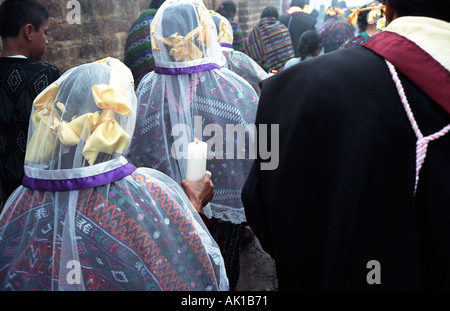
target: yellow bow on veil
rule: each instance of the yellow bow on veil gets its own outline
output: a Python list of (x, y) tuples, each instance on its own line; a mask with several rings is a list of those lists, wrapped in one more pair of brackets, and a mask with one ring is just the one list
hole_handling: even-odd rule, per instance
[[(118, 71), (111, 70), (110, 86), (105, 84), (92, 86), (92, 95), (97, 106), (104, 110), (101, 112), (87, 113), (74, 119), (70, 122), (62, 121), (56, 109), (53, 109), (53, 104), (59, 91), (58, 85), (54, 83), (39, 95), (34, 102), (35, 110), (31, 118), (36, 129), (30, 141), (26, 156), (26, 163), (34, 162), (47, 161), (52, 159), (53, 152), (60, 142), (64, 145), (69, 146), (74, 146), (78, 144), (81, 139), (86, 142), (82, 153), (90, 165), (94, 164), (100, 152), (111, 154), (114, 152), (118, 153), (122, 153), (129, 144), (130, 137), (115, 119), (115, 112), (128, 117), (131, 113), (131, 108), (118, 90), (111, 85), (116, 85), (119, 80), (116, 76)], [(65, 108), (62, 103), (58, 103), (57, 106), (64, 114)]]
[(108, 85), (97, 85), (92, 88), (94, 99), (98, 107), (104, 110), (103, 111), (100, 116), (94, 130), (87, 140), (83, 150), (83, 154), (88, 161), (90, 165), (94, 164), (99, 152), (110, 154), (114, 152), (119, 153), (123, 153), (130, 141), (130, 137), (115, 119), (115, 112), (128, 117), (131, 113), (131, 109), (123, 97), (113, 88)]
[[(177, 61), (189, 61), (202, 58), (204, 53), (194, 44), (195, 40), (205, 46), (209, 45), (215, 26), (207, 22), (207, 19), (210, 18), (209, 14), (207, 10), (200, 7), (197, 9), (200, 21), (200, 25), (185, 36), (180, 35), (176, 33), (166, 38), (162, 38), (162, 42), (166, 45), (172, 48), (169, 54), (171, 56)], [(157, 38), (160, 38), (157, 33), (157, 28), (159, 21), (160, 15), (159, 18), (154, 20), (151, 25), (151, 29), (152, 47), (154, 51), (160, 51), (160, 48), (157, 42)]]
[(53, 108), (53, 104), (59, 91), (58, 83), (54, 82), (38, 95), (34, 101), (33, 104), (36, 108), (35, 112), (30, 116), (35, 129), (28, 145), (25, 157), (25, 163), (29, 163), (33, 160), (38, 162), (48, 160), (51, 158), (55, 145), (57, 135), (55, 129), (55, 120), (59, 120), (60, 116)]
[(231, 33), (227, 23), (221, 19), (219, 33), (218, 38), (218, 42), (223, 43), (233, 44), (233, 34)]

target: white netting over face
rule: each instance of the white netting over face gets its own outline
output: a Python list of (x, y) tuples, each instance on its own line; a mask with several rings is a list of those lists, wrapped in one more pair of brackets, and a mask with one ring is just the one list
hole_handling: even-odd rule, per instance
[(221, 52), (220, 46), (217, 41), (217, 35), (214, 22), (204, 4), (200, 1), (168, 0), (161, 7), (158, 11), (151, 25), (152, 46), (153, 48), (156, 66), (164, 68), (182, 68), (196, 66), (211, 63), (222, 65), (225, 61)]
[(214, 11), (210, 11), (210, 13), (215, 23), (217, 30), (218, 36), (218, 40), (221, 46), (223, 51), (232, 51), (234, 50), (232, 45), (233, 43), (233, 30), (231, 25), (227, 18), (224, 17), (218, 13)]
[(70, 70), (45, 90), (36, 98), (32, 112), (25, 163), (27, 167), (54, 169), (68, 169), (84, 167), (111, 160), (120, 156), (126, 151), (135, 126), (136, 106), (136, 98), (133, 88), (133, 79), (130, 71), (119, 60), (109, 58), (96, 63), (86, 64)]

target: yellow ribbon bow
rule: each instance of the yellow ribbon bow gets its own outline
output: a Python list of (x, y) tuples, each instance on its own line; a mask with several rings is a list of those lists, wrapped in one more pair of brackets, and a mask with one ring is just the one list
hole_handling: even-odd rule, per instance
[(189, 61), (197, 59), (202, 58), (203, 52), (194, 44), (193, 39), (193, 34), (191, 31), (186, 37), (179, 35), (176, 33), (167, 38), (163, 38), (163, 43), (168, 46), (172, 47), (169, 54), (172, 57), (177, 61)]
[[(128, 117), (131, 113), (131, 109), (125, 99), (117, 89), (121, 90), (124, 88), (119, 85), (120, 77), (116, 77), (119, 71), (111, 70), (110, 84), (96, 85), (92, 87), (92, 96), (97, 106), (103, 110), (101, 114), (99, 112), (87, 113), (74, 119), (70, 122), (62, 121), (57, 111), (52, 107), (59, 90), (58, 84), (54, 83), (40, 94), (33, 103), (36, 109), (31, 118), (37, 130), (33, 134), (27, 150), (26, 163), (31, 162), (33, 155), (35, 161), (49, 161), (52, 157), (53, 152), (60, 142), (67, 146), (76, 146), (81, 139), (86, 142), (82, 153), (90, 165), (94, 165), (100, 152), (111, 154), (115, 152), (122, 153), (129, 144), (130, 137), (115, 119), (115, 112)], [(62, 103), (57, 103), (57, 107), (64, 113), (66, 109)]]
[(57, 135), (55, 125), (60, 118), (58, 113), (53, 108), (53, 104), (59, 91), (58, 83), (54, 82), (38, 95), (32, 104), (36, 107), (34, 112), (32, 113), (31, 118), (35, 129), (28, 145), (25, 158), (25, 164), (30, 163), (33, 161), (37, 162), (50, 160), (55, 147), (55, 144)]
[(221, 43), (225, 43), (232, 44), (233, 42), (233, 34), (231, 33), (227, 23), (223, 20), (221, 20), (220, 25), (218, 40)]
[(358, 8), (351, 10), (351, 14), (347, 18), (349, 22), (355, 26), (357, 26), (358, 17), (361, 12), (370, 11), (367, 18), (367, 22), (370, 24), (374, 24), (377, 19), (382, 16), (385, 10), (386, 6), (381, 4), (377, 5), (373, 4), (369, 7), (365, 8), (362, 9)]
[(340, 10), (342, 9), (336, 8), (327, 8), (325, 12), (325, 14), (333, 17), (337, 15), (341, 17), (344, 17), (345, 15), (344, 11)]
[(368, 15), (367, 20), (368, 24), (373, 24), (381, 17), (382, 17), (386, 7), (384, 7), (386, 6), (381, 4), (377, 6), (373, 5), (372, 4), (371, 10)]
[[(121, 94), (117, 93), (114, 88), (113, 88), (108, 85), (97, 85), (92, 88), (93, 96), (97, 106), (103, 110), (98, 120), (98, 124), (95, 124), (95, 128), (87, 140), (83, 152), (84, 157), (87, 159), (90, 165), (94, 164), (100, 152), (111, 154), (114, 152), (119, 153), (123, 153), (130, 141), (130, 137), (115, 119), (115, 113), (118, 113), (122, 115), (129, 116), (132, 111)], [(95, 118), (91, 118), (88, 120), (96, 120)]]
[[(200, 6), (197, 11), (200, 19), (200, 25), (185, 36), (179, 35), (176, 33), (167, 38), (162, 38), (162, 42), (166, 45), (172, 48), (169, 54), (171, 56), (177, 61), (189, 61), (201, 58), (203, 57), (203, 53), (194, 42), (195, 40), (204, 46), (206, 46), (210, 43), (212, 36), (211, 36), (215, 28), (213, 24), (207, 22), (210, 17), (209, 12)], [(159, 22), (160, 16), (157, 15), (151, 25), (152, 47), (154, 51), (161, 51), (156, 39), (160, 36), (157, 35), (157, 25)]]

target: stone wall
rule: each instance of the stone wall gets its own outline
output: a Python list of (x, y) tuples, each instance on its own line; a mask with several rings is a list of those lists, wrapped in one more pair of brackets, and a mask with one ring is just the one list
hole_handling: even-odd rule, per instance
[(67, 9), (67, 0), (40, 0), (48, 9), (50, 14), (49, 27), (49, 46), (44, 60), (54, 64), (64, 71), (74, 66), (100, 59), (108, 56), (123, 59), (125, 43), (129, 28), (137, 16), (149, 6), (150, 0), (79, 0), (81, 7), (81, 24), (69, 24), (67, 21), (67, 16), (71, 9)]
[[(44, 57), (43, 61), (54, 64), (64, 71), (72, 67), (109, 56), (123, 60), (125, 43), (129, 29), (133, 22), (142, 11), (148, 8), (151, 0), (79, 0), (81, 7), (81, 24), (68, 24), (67, 15), (72, 11), (72, 7), (67, 8), (68, 0), (40, 0), (48, 9), (50, 14), (49, 25), (49, 43), (48, 50)], [(259, 21), (262, 10), (269, 5), (281, 8), (281, 0), (234, 0), (238, 7), (237, 20), (242, 27), (244, 38), (247, 38), (254, 25)], [(209, 9), (217, 9), (222, 0), (204, 0), (205, 6)]]

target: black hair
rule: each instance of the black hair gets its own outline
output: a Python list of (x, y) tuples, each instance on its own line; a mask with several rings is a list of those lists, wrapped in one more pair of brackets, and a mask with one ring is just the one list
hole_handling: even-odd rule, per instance
[(398, 17), (405, 16), (422, 16), (439, 19), (450, 22), (450, 0), (389, 0), (390, 4), (397, 13)]
[(152, 0), (150, 4), (149, 9), (159, 9), (161, 6), (165, 1), (166, 0)]
[(267, 6), (263, 11), (261, 15), (261, 18), (269, 17), (273, 17), (277, 19), (278, 19), (279, 15), (278, 10), (277, 8), (272, 6)]
[(48, 22), (49, 14), (46, 8), (41, 4), (35, 0), (5, 0), (0, 6), (0, 35), (2, 38), (11, 37), (17, 37), (21, 28), (25, 25), (32, 24), (36, 31), (39, 31), (41, 25)]
[(237, 6), (236, 5), (233, 1), (229, 0), (222, 2), (216, 12), (225, 17), (228, 19), (232, 17), (232, 15), (236, 14), (237, 10)]
[(292, 0), (291, 3), (291, 7), (296, 6), (301, 8), (305, 8), (304, 7), (306, 3), (306, 1), (304, 0)]
[[(364, 12), (360, 12), (358, 16), (358, 26), (361, 31), (366, 31), (368, 26), (368, 23), (367, 18), (370, 12), (371, 11), (362, 11)], [(369, 7), (372, 3), (360, 7), (363, 9)]]
[(307, 55), (314, 54), (317, 50), (322, 42), (322, 38), (321, 37), (316, 30), (309, 30), (304, 32), (301, 36), (299, 40), (298, 47), (298, 51), (301, 58), (304, 59)]

